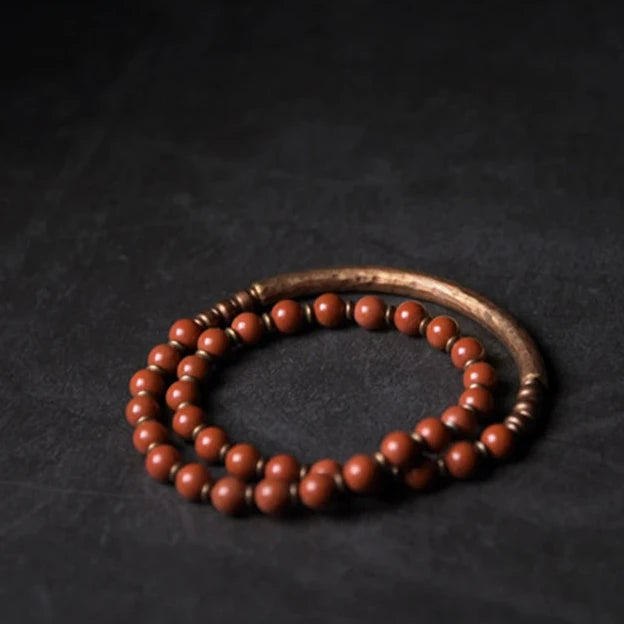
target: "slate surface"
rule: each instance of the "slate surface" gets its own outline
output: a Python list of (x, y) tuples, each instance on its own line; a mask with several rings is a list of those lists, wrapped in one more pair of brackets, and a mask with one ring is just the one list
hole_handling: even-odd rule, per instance
[[(618, 622), (622, 620), (624, 394), (622, 384), (624, 96), (622, 11), (611, 4), (444, 3), (425, 8), (409, 3), (260, 3), (29, 3), (7, 9), (0, 30), (6, 54), (1, 106), (1, 312), (0, 603), (3, 622), (358, 622)], [(147, 480), (123, 417), (127, 379), (174, 319), (195, 312), (259, 278), (285, 271), (348, 263), (380, 263), (436, 273), (468, 285), (512, 311), (531, 331), (546, 355), (554, 387), (548, 425), (527, 456), (483, 480), (419, 498), (361, 506), (340, 517), (305, 516), (282, 522), (260, 517), (231, 521), (204, 507), (181, 503), (173, 490)], [(443, 409), (459, 392), (459, 379), (443, 356), (394, 334), (368, 334), (354, 329), (273, 342), (230, 367), (210, 395), (210, 412), (238, 438), (256, 441), (266, 453), (290, 449), (309, 461), (327, 452), (340, 458), (375, 445), (382, 433)], [(482, 331), (466, 324), (485, 340), (508, 383), (514, 372), (502, 349)]]

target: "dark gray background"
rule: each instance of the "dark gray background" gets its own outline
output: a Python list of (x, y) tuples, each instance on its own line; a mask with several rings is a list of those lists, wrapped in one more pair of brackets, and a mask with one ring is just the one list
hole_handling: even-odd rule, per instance
[[(2, 622), (116, 621), (301, 622), (618, 622), (622, 617), (624, 435), (622, 390), (624, 54), (622, 11), (606, 4), (490, 3), (306, 3), (151, 3), (134, 4), (28, 3), (7, 10), (0, 27), (5, 71), (1, 105), (1, 311), (0, 602)], [(149, 481), (133, 448), (123, 415), (128, 378), (174, 319), (193, 313), (259, 278), (285, 271), (347, 263), (381, 263), (441, 274), (473, 288), (510, 310), (531, 330), (547, 357), (554, 388), (547, 426), (527, 456), (481, 481), (406, 500), (360, 505), (341, 517), (305, 516), (282, 522), (258, 516), (236, 521), (179, 500), (174, 490)], [(237, 438), (256, 441), (266, 453), (292, 450), (306, 460), (373, 449), (384, 432), (445, 408), (459, 392), (459, 377), (443, 356), (394, 334), (369, 334), (353, 329), (270, 343), (231, 366), (210, 395), (209, 412)], [(514, 373), (501, 348), (477, 328), (509, 381)]]

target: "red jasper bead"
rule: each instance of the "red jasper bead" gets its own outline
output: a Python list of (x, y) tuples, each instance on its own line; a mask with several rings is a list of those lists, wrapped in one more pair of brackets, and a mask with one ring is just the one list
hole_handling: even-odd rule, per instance
[(234, 318), (231, 325), (232, 328), (240, 338), (243, 343), (249, 345), (254, 345), (261, 341), (264, 331), (264, 327), (261, 319), (257, 314), (250, 312), (243, 312)]
[(192, 437), (193, 431), (200, 425), (204, 424), (205, 420), (205, 413), (200, 407), (191, 404), (182, 407), (175, 412), (172, 421), (172, 428), (176, 433), (185, 439), (190, 440)]
[(366, 329), (371, 330), (381, 329), (385, 324), (386, 304), (382, 299), (374, 295), (368, 295), (363, 297), (356, 303), (354, 311), (354, 319), (358, 325)]
[(167, 444), (160, 444), (147, 453), (145, 460), (145, 464), (147, 471), (152, 478), (161, 481), (167, 481), (171, 469), (176, 463), (180, 461), (180, 455), (176, 448)]
[(280, 479), (289, 482), (297, 481), (299, 478), (300, 468), (300, 464), (294, 456), (287, 454), (283, 454), (274, 456), (267, 461), (264, 472), (265, 478), (272, 479)]
[(450, 353), (452, 362), (454, 366), (460, 369), (463, 369), (466, 363), (472, 360), (478, 360), (483, 358), (485, 354), (484, 348), (480, 342), (474, 338), (470, 337), (464, 337), (457, 340), (453, 345)]
[(455, 320), (447, 316), (438, 316), (433, 318), (427, 327), (426, 334), (427, 339), (430, 345), (439, 350), (444, 350), (449, 340), (458, 334), (458, 326)]
[(463, 383), (465, 388), (468, 388), (472, 385), (477, 384), (489, 388), (493, 387), (496, 383), (496, 373), (493, 367), (488, 362), (475, 362), (466, 368), (463, 375)]
[(200, 326), (191, 319), (180, 319), (171, 326), (169, 333), (169, 339), (178, 342), (188, 349), (194, 349), (196, 345), (199, 336), (202, 330)]
[(402, 333), (412, 336), (416, 336), (420, 334), (420, 326), (423, 320), (427, 317), (427, 313), (424, 307), (416, 301), (405, 301), (398, 306), (394, 314), (394, 326)]
[(228, 442), (228, 438), (226, 432), (220, 427), (211, 426), (203, 429), (199, 432), (195, 440), (194, 448), (199, 457), (210, 463), (215, 463), (219, 461), (221, 457), (221, 451)]
[(244, 509), (246, 504), (245, 495), (246, 485), (241, 479), (231, 476), (227, 476), (218, 480), (211, 489), (210, 494), (211, 501), (214, 507), (222, 513), (229, 515), (235, 515), (241, 513)]
[(340, 326), (345, 321), (345, 302), (337, 295), (333, 293), (325, 293), (316, 299), (313, 306), (315, 318), (319, 324), (325, 327), (332, 328)]
[(155, 346), (150, 352), (147, 361), (148, 365), (153, 365), (157, 366), (170, 375), (175, 374), (177, 366), (181, 357), (180, 351), (176, 348), (166, 343)]
[(200, 499), (202, 489), (206, 484), (210, 483), (210, 474), (204, 465), (197, 463), (190, 463), (181, 467), (176, 474), (175, 481), (175, 486), (180, 495), (189, 500), (196, 501)]
[(294, 300), (286, 299), (278, 302), (274, 305), (271, 311), (271, 317), (278, 331), (285, 334), (294, 334), (302, 329), (305, 319), (301, 305)]
[(155, 419), (160, 416), (160, 407), (157, 401), (152, 396), (146, 395), (140, 395), (132, 398), (128, 403), (125, 410), (126, 419), (130, 425), (135, 426), (140, 418), (145, 417)]
[(192, 381), (179, 380), (170, 385), (166, 393), (166, 402), (169, 408), (176, 411), (183, 403), (197, 403), (201, 397), (196, 383)]
[(218, 358), (224, 357), (230, 349), (230, 341), (224, 330), (220, 328), (213, 327), (207, 329), (200, 334), (197, 343), (197, 349), (202, 350), (208, 353), (212, 356)]
[(130, 392), (134, 397), (140, 392), (147, 392), (155, 397), (161, 396), (165, 388), (165, 383), (161, 375), (157, 372), (147, 369), (142, 369), (135, 373), (130, 380), (129, 385)]
[(152, 420), (148, 420), (138, 425), (134, 430), (132, 440), (134, 446), (139, 453), (144, 454), (147, 452), (149, 446), (155, 442), (160, 443), (166, 442), (168, 438), (168, 434), (166, 428), (159, 422)]
[(477, 386), (476, 387), (468, 388), (462, 393), (458, 402), (462, 406), (471, 407), (483, 415), (490, 415), (494, 405), (492, 394), (485, 388)]

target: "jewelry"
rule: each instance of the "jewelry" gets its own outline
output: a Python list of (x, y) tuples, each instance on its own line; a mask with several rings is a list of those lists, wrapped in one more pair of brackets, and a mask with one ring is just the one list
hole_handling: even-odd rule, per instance
[[(258, 282), (191, 319), (179, 319), (170, 328), (169, 341), (151, 349), (146, 367), (135, 373), (128, 384), (132, 398), (126, 408), (126, 419), (134, 427), (133, 444), (144, 455), (147, 472), (156, 480), (173, 482), (180, 495), (192, 501), (209, 502), (222, 513), (237, 514), (254, 507), (267, 514), (281, 514), (294, 504), (320, 511), (331, 507), (339, 497), (349, 494), (374, 495), (394, 480), (415, 491), (426, 490), (451, 479), (470, 479), (487, 462), (505, 461), (512, 456), (518, 439), (527, 437), (535, 425), (539, 403), (547, 384), (544, 363), (531, 337), (509, 314), (476, 293), (444, 279), (409, 271), (377, 266), (354, 266), (286, 274)], [(351, 322), (369, 331), (392, 327), (409, 336), (424, 336), (432, 347), (448, 352), (455, 367), (463, 371), (464, 393), (438, 418), (425, 418), (411, 431), (393, 431), (384, 437), (376, 453), (353, 455), (343, 466), (334, 459), (324, 458), (307, 467), (287, 453), (264, 459), (254, 445), (245, 442), (232, 444), (223, 428), (206, 424), (206, 413), (199, 407), (202, 386), (217, 365), (225, 361), (231, 350), (258, 345), (267, 334), (293, 335), (310, 325), (337, 329)], [(352, 303), (334, 293), (345, 291), (388, 293), (436, 302), (478, 321), (505, 345), (516, 362), (520, 381), (515, 406), (501, 423), (488, 422), (494, 406), (491, 391), (497, 377), (492, 366), (485, 361), (485, 351), (477, 338), (460, 336), (458, 323), (447, 315), (431, 318), (420, 303), (409, 299), (395, 308), (371, 293)], [(171, 427), (176, 436), (192, 443), (201, 462), (184, 463), (163, 422), (163, 401), (172, 411)], [(215, 481), (204, 464), (223, 462), (229, 475)], [(321, 294), (311, 304), (296, 302), (294, 298)]]

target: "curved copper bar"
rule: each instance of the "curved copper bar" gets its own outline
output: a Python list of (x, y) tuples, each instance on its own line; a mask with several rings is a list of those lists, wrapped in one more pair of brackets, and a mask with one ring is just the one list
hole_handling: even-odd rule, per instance
[(524, 328), (508, 313), (477, 293), (451, 281), (426, 274), (384, 266), (346, 266), (283, 274), (256, 282), (249, 288), (262, 304), (270, 304), (281, 298), (311, 295), (327, 291), (374, 291), (414, 297), (434, 302), (455, 310), (475, 320), (492, 332), (507, 348), (516, 362), (520, 379), (520, 385), (531, 384), (537, 380), (545, 387), (548, 381), (543, 360), (533, 340)]

